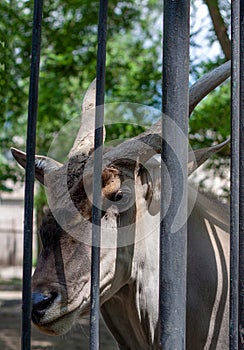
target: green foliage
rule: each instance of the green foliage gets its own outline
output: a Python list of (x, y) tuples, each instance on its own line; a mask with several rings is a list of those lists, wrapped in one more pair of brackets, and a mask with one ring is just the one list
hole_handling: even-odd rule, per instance
[[(10, 186), (10, 184), (17, 182), (18, 180), (22, 182), (23, 178), (16, 170), (16, 166), (15, 168), (11, 166), (4, 156), (0, 154), (0, 170), (1, 178), (0, 187), (0, 191), (9, 192), (12, 190)], [(9, 180), (12, 180), (10, 183)], [(7, 182), (8, 180), (8, 184)]]
[(106, 139), (105, 148), (108, 143), (109, 146), (113, 145), (114, 146), (122, 141), (126, 139), (130, 139), (136, 135), (138, 135), (144, 131), (145, 131), (145, 128), (136, 124), (126, 123), (117, 123), (115, 124), (111, 124), (106, 126)]
[[(222, 85), (203, 100), (193, 113), (193, 114), (190, 120), (190, 143), (193, 149), (197, 149), (219, 143), (227, 139), (230, 135), (230, 117), (231, 113), (230, 108), (230, 86), (229, 82)], [(205, 164), (205, 169), (208, 169), (204, 177), (199, 184), (200, 188), (205, 188), (207, 179), (210, 179), (209, 183), (213, 183), (213, 176), (217, 175), (219, 179), (225, 180), (221, 186), (220, 196), (226, 200), (229, 195), (229, 187), (226, 179), (228, 176), (228, 171), (230, 164), (230, 148), (227, 146), (212, 158)]]
[(199, 146), (208, 146), (212, 145), (216, 141), (222, 141), (228, 138), (230, 134), (230, 87), (229, 83), (225, 83), (217, 89), (211, 93), (210, 93), (208, 97), (203, 100), (193, 113), (190, 119), (190, 133), (192, 141), (193, 148), (199, 148)]
[[(46, 154), (54, 137), (61, 127), (74, 117), (80, 114), (82, 95), (96, 74), (97, 27), (99, 2), (86, 0), (54, 0), (44, 5), (39, 91), (39, 103), (37, 129), (37, 153)], [(3, 0), (0, 4), (1, 17), (0, 32), (1, 59), (0, 72), (0, 139), (2, 152), (0, 162), (0, 176), (1, 190), (10, 190), (5, 180), (9, 178), (14, 182), (19, 179), (21, 174), (11, 159), (9, 150), (10, 146), (25, 148), (26, 139), (27, 108), (30, 64), (33, 0)], [(108, 41), (107, 60), (108, 60), (107, 81), (108, 100), (114, 100), (114, 96), (120, 101), (129, 101), (153, 104), (159, 94), (156, 85), (160, 79), (160, 60), (155, 60), (158, 44), (153, 48), (145, 47), (145, 41), (150, 41), (153, 36), (157, 42), (161, 37), (155, 32), (150, 32), (147, 27), (148, 20), (153, 21), (157, 15), (157, 5), (155, 1), (149, 0), (145, 1), (143, 6), (136, 1), (129, 2), (122, 2), (114, 0), (109, 2)]]
[[(29, 2), (22, 2), (15, 0), (8, 1), (4, 0), (0, 4), (1, 19), (0, 28), (0, 56), (1, 60), (0, 69), (0, 142), (2, 151), (0, 159), (0, 187), (1, 191), (11, 190), (11, 184), (22, 178), (23, 180), (23, 175), (11, 160), (10, 155), (9, 148), (15, 144), (22, 147), (25, 143), (26, 125), (26, 116), (28, 93), (29, 65), (26, 63), (30, 55), (31, 33), (30, 11), (28, 9)], [(12, 180), (11, 182), (6, 180)]]
[[(52, 0), (44, 4), (39, 92), (39, 103), (37, 129), (37, 153), (46, 154), (53, 139), (62, 126), (80, 114), (82, 95), (96, 74), (97, 26), (99, 5), (98, 1), (82, 0)], [(162, 16), (162, 11), (157, 0), (129, 1), (110, 0), (109, 4), (107, 56), (106, 102), (131, 102), (161, 108), (161, 49), (162, 43), (161, 26), (158, 21)], [(9, 150), (11, 146), (25, 148), (31, 43), (33, 0), (1, 0), (0, 5), (1, 18), (0, 29), (0, 138), (2, 152), (0, 159), (0, 190), (11, 190), (6, 180), (10, 179), (14, 182), (21, 179), (22, 174), (11, 159)], [(228, 88), (223, 86), (201, 104), (193, 115), (190, 126), (193, 146), (197, 147), (201, 144), (209, 144), (226, 136), (230, 132), (226, 128), (229, 123), (228, 96)], [(120, 119), (125, 125), (107, 127), (108, 141), (112, 136), (119, 139), (139, 133), (141, 128), (134, 128), (130, 125), (131, 121)], [(190, 65), (195, 78), (209, 70), (221, 61), (221, 57), (212, 62), (202, 62), (200, 69)], [(133, 123), (144, 125), (154, 121), (156, 116), (152, 115), (150, 119), (137, 118)], [(223, 10), (227, 13), (226, 1), (221, 1)]]

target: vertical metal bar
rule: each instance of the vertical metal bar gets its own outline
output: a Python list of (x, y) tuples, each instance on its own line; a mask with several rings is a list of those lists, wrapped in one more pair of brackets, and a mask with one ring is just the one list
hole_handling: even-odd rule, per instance
[(239, 135), (239, 129), (240, 85), (239, 77), (240, 69), (240, 21), (240, 5), (239, 0), (233, 0), (231, 6), (231, 27), (232, 47), (231, 70), (232, 70), (231, 77), (231, 135), (231, 187), (230, 208), (231, 212), (230, 219), (230, 345), (229, 343), (230, 350), (234, 350), (238, 348), (238, 286), (239, 262), (239, 184), (239, 144), (240, 140)]
[(42, 14), (43, 0), (35, 0), (34, 5), (32, 41), (31, 71), (30, 74), (29, 99), (28, 112), (27, 140), (27, 151), (25, 183), (24, 233), (23, 279), (22, 298), (22, 338), (21, 345), (23, 350), (29, 350), (31, 347), (31, 283), (32, 261), (33, 210), (34, 182), (34, 167), (35, 153), (36, 131), (36, 124), (38, 104), (38, 91), (39, 71), (40, 57), (41, 35)]
[(100, 246), (101, 224), (101, 178), (102, 170), (103, 148), (103, 134), (104, 106), (105, 84), (106, 52), (107, 13), (108, 7), (108, 0), (100, 0), (98, 32), (97, 68), (96, 93), (96, 114), (95, 118), (94, 163), (93, 186), (93, 197), (92, 220), (92, 250), (91, 273), (91, 300), (90, 323), (90, 349), (92, 350), (99, 349), (99, 320), (100, 300), (99, 296), (100, 276)]
[(238, 328), (239, 332), (239, 349), (244, 349), (244, 179), (244, 115), (244, 2), (240, 0), (240, 42), (240, 83), (240, 123), (239, 128), (240, 132), (239, 151), (239, 211), (239, 324)]
[[(162, 132), (163, 136), (162, 153), (162, 161), (165, 165), (170, 177), (172, 188), (172, 196), (169, 208), (165, 214), (164, 201), (165, 196), (164, 189), (168, 188), (168, 179), (162, 165), (162, 171), (161, 186), (162, 190), (161, 197), (161, 202), (160, 253), (160, 299), (159, 303), (160, 321), (160, 342), (163, 349), (185, 349), (185, 343), (186, 297), (186, 269), (187, 233), (186, 220), (187, 196), (183, 189), (186, 185), (187, 177), (188, 124), (189, 94), (189, 17), (190, 5), (188, 0), (164, 0), (164, 7), (163, 50), (163, 113), (173, 121), (170, 123), (164, 121), (168, 119), (163, 118)], [(172, 223), (176, 214), (180, 201), (184, 203), (181, 214), (185, 219), (183, 226), (176, 232), (172, 233)], [(175, 123), (185, 136), (181, 139), (177, 139), (177, 135), (171, 129)], [(179, 165), (179, 158), (182, 162)], [(170, 141), (168, 135), (172, 138)]]

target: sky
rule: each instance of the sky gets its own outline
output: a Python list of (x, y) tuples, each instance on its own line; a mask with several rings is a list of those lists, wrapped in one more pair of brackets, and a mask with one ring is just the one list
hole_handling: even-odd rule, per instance
[(196, 36), (195, 40), (198, 46), (199, 47), (191, 47), (190, 52), (190, 56), (194, 59), (196, 63), (204, 60), (213, 59), (221, 53), (221, 49), (219, 44), (217, 40), (212, 44), (211, 49), (209, 49), (209, 42), (206, 37), (209, 35), (212, 25), (208, 10), (206, 5), (200, 0), (194, 0), (194, 9), (191, 9), (191, 29), (192, 33), (197, 32), (199, 33)]

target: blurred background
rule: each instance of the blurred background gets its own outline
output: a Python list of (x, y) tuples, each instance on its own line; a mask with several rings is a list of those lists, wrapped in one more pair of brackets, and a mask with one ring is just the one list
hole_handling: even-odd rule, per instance
[[(21, 291), (23, 230), (23, 215), (24, 171), (17, 166), (10, 153), (10, 146), (25, 150), (26, 136), (33, 5), (33, 1), (23, 0), (1, 0), (0, 5), (0, 141), (1, 148), (0, 163), (0, 292)], [(41, 56), (36, 150), (38, 154), (46, 155), (53, 139), (64, 125), (80, 113), (83, 94), (96, 75), (97, 28), (99, 1), (83, 0), (52, 0), (44, 3)], [(162, 32), (163, 1), (147, 0), (116, 1), (109, 0), (107, 51), (106, 102), (127, 102), (143, 104), (161, 110)], [(193, 0), (191, 4), (190, 69), (190, 85), (205, 73), (230, 59), (230, 0)], [(195, 149), (219, 143), (227, 138), (230, 132), (230, 82), (226, 81), (200, 103), (190, 118), (190, 144)], [(227, 146), (220, 154), (206, 163), (195, 176), (202, 189), (209, 189), (219, 196), (221, 200), (227, 202), (229, 194), (229, 149)], [(34, 266), (41, 246), (36, 233), (46, 207), (46, 197), (42, 187), (36, 183), (35, 192), (35, 229), (33, 262)], [(107, 132), (108, 138), (122, 139), (140, 133), (143, 129), (130, 126), (130, 122), (127, 118), (123, 127), (114, 125)], [(21, 345), (6, 345), (4, 334), (0, 332), (0, 348), (17, 349)], [(153, 116), (147, 120), (131, 120), (140, 125), (147, 125), (154, 122)], [(0, 294), (0, 305), (6, 306), (6, 299)], [(44, 348), (39, 344), (36, 348)]]

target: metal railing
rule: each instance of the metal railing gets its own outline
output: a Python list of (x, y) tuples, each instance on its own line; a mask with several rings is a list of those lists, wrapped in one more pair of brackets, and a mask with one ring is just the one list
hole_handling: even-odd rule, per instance
[[(232, 0), (232, 105), (231, 178), (231, 219), (230, 226), (231, 232), (230, 285), (230, 349), (244, 349), (244, 240), (244, 110), (244, 4), (238, 0)], [(186, 136), (188, 125), (188, 83), (189, 61), (189, 15), (190, 5), (188, 0), (175, 1), (171, 0), (164, 0), (163, 81), (163, 112), (173, 119)], [(160, 343), (164, 349), (185, 349), (186, 288), (186, 224), (175, 236), (175, 240), (169, 240), (167, 234), (172, 216), (168, 214), (162, 221), (161, 225), (160, 294), (160, 315), (164, 317), (161, 327)], [(31, 288), (32, 242), (33, 202), (35, 137), (37, 109), (42, 13), (42, 0), (35, 0), (34, 5), (33, 32), (28, 117), (27, 144), (27, 157), (25, 195), (24, 237), (23, 293), (22, 340), (22, 349), (27, 350), (31, 348)], [(99, 247), (101, 214), (100, 209), (101, 189), (102, 153), (103, 131), (101, 126), (103, 119), (103, 110), (99, 109), (96, 117), (94, 177), (93, 218), (92, 278), (91, 294), (92, 302), (90, 322), (90, 349), (99, 349), (99, 269), (100, 251)], [(104, 104), (105, 71), (106, 51), (106, 28), (108, 0), (100, 0), (100, 7), (98, 37), (97, 70), (97, 85), (96, 106)], [(162, 157), (168, 168), (176, 177), (177, 172), (174, 164), (167, 163), (167, 155), (170, 150), (166, 142), (163, 142)], [(187, 161), (187, 146), (183, 145), (182, 157)], [(179, 311), (176, 318), (171, 311), (171, 306)], [(178, 201), (177, 196), (177, 191), (173, 191), (173, 203)], [(182, 153), (182, 144), (180, 144), (178, 149)], [(167, 127), (163, 130), (167, 134)], [(184, 170), (186, 176), (187, 165)], [(174, 212), (174, 205), (170, 210)], [(164, 182), (164, 174), (161, 181)]]
[(105, 80), (106, 58), (106, 40), (107, 22), (108, 0), (101, 0), (100, 3), (99, 15), (98, 36), (97, 65), (96, 96), (95, 132), (94, 145), (94, 162), (93, 185), (93, 196), (92, 219), (92, 246), (91, 269), (91, 299), (90, 322), (90, 349), (94, 350), (99, 348), (99, 325), (100, 303), (100, 296), (99, 292), (100, 280), (100, 264), (101, 218), (101, 191), (102, 185), (101, 180), (102, 176), (103, 156), (103, 135), (104, 113)]
[(238, 259), (239, 253), (239, 183), (239, 153), (240, 143), (239, 130), (240, 122), (239, 117), (240, 95), (240, 84), (239, 80), (240, 62), (240, 26), (239, 17), (240, 5), (239, 1), (232, 1), (232, 33), (231, 31), (232, 38), (232, 72), (231, 97), (232, 101), (231, 106), (232, 121), (231, 130), (231, 194), (230, 202), (231, 200), (231, 213), (230, 228), (231, 232), (230, 241), (230, 289), (230, 349), (238, 349), (238, 307), (239, 303), (238, 298), (238, 285), (239, 263)]
[(34, 166), (35, 156), (36, 134), (36, 126), (38, 102), (38, 90), (39, 72), (40, 58), (41, 36), (42, 15), (43, 1), (41, 0), (35, 0), (34, 5), (32, 40), (32, 48), (31, 65), (30, 78), (29, 93), (28, 116), (27, 137), (26, 154), (27, 152), (26, 163), (25, 190), (24, 213), (24, 246), (23, 269), (22, 308), (22, 350), (29, 350), (31, 347), (31, 284), (32, 262), (33, 221), (33, 210), (34, 188), (34, 178), (35, 170)]
[[(178, 1), (164, 1), (163, 58), (162, 109), (163, 113), (162, 124), (162, 150), (161, 157), (165, 167), (161, 167), (161, 209), (160, 232), (160, 309), (160, 342), (163, 349), (185, 349), (186, 298), (187, 239), (187, 227), (186, 223), (172, 234), (172, 225), (180, 203), (184, 203), (181, 207), (182, 215), (187, 218), (187, 194), (185, 190), (187, 185), (188, 124), (189, 104), (189, 26), (190, 6), (188, 1), (182, 0)], [(168, 185), (168, 175), (165, 171), (166, 166), (171, 180), (172, 194), (169, 208), (164, 211), (164, 190)], [(182, 131), (185, 137), (178, 138), (172, 130), (172, 123), (165, 122), (164, 115), (170, 118)], [(168, 135), (173, 136), (168, 144), (167, 139)], [(183, 163), (178, 163), (180, 158)], [(174, 149), (172, 153), (172, 143)]]

